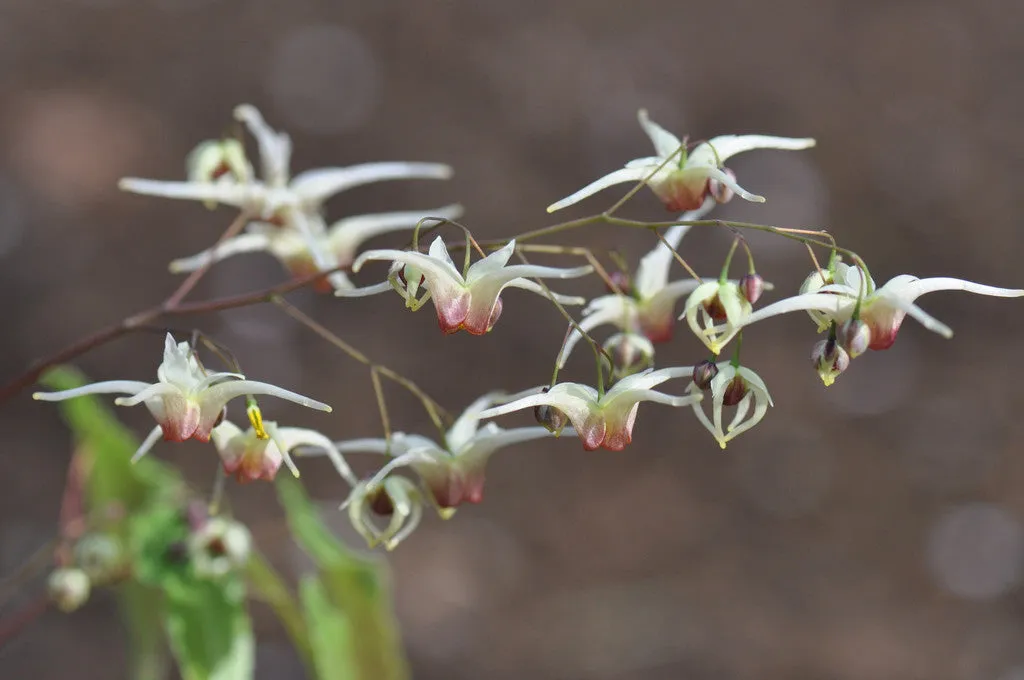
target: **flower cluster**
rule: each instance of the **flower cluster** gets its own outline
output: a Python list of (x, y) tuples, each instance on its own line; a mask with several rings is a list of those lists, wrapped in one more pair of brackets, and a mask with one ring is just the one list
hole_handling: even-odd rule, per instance
[[(743, 336), (754, 323), (788, 312), (804, 310), (827, 337), (814, 344), (811, 364), (827, 387), (862, 353), (890, 349), (906, 316), (948, 338), (953, 331), (915, 304), (920, 295), (950, 289), (997, 297), (1024, 297), (1024, 290), (993, 287), (959, 279), (898, 276), (877, 287), (861, 257), (834, 244), (788, 230), (785, 235), (828, 250), (827, 267), (815, 266), (795, 295), (759, 307), (763, 294), (775, 288), (756, 271), (753, 254), (739, 235), (716, 273), (699, 278), (677, 252), (684, 236), (694, 225), (715, 225), (705, 215), (735, 196), (757, 203), (766, 199), (743, 188), (725, 162), (737, 154), (759, 149), (802, 150), (814, 147), (814, 139), (753, 135), (723, 135), (691, 146), (639, 112), (638, 119), (657, 155), (636, 159), (548, 207), (549, 213), (569, 206), (620, 182), (648, 186), (669, 210), (683, 213), (670, 226), (614, 220), (607, 211), (592, 220), (659, 230), (659, 241), (639, 261), (632, 275), (620, 271), (606, 277), (607, 293), (591, 299), (551, 292), (542, 279), (577, 279), (602, 270), (591, 254), (586, 266), (554, 267), (527, 263), (523, 242), (538, 232), (492, 243), (478, 243), (466, 229), (461, 244), (436, 235), (424, 252), (419, 246), (422, 227), (436, 229), (462, 216), (455, 203), (432, 211), (404, 211), (346, 217), (327, 225), (322, 204), (335, 193), (361, 184), (396, 179), (446, 179), (453, 171), (438, 163), (388, 162), (306, 171), (290, 177), (290, 137), (269, 127), (254, 106), (241, 105), (234, 112), (256, 141), (262, 166), (258, 177), (239, 139), (204, 141), (188, 158), (188, 182), (123, 179), (121, 187), (131, 192), (234, 206), (240, 210), (245, 230), (191, 257), (173, 260), (172, 272), (193, 272), (238, 253), (264, 251), (274, 256), (296, 277), (324, 274), (321, 280), (340, 300), (395, 290), (413, 312), (432, 300), (441, 332), (483, 335), (493, 330), (502, 313), (502, 293), (508, 288), (526, 289), (557, 306), (569, 322), (550, 383), (513, 395), (493, 390), (476, 399), (452, 422), (437, 416), (433, 401), (403, 382), (435, 416), (439, 438), (404, 432), (336, 442), (322, 432), (264, 422), (255, 396), (272, 396), (325, 412), (327, 405), (279, 387), (246, 379), (240, 372), (207, 371), (193, 345), (167, 336), (156, 384), (120, 379), (56, 393), (35, 393), (37, 399), (55, 401), (87, 394), (119, 394), (117, 406), (145, 405), (157, 423), (134, 457), (144, 456), (157, 441), (212, 440), (225, 472), (241, 482), (273, 479), (283, 464), (298, 475), (293, 457), (326, 456), (350, 489), (343, 505), (355, 527), (371, 546), (396, 547), (417, 525), (428, 506), (447, 519), (462, 504), (482, 501), (487, 461), (501, 447), (573, 434), (586, 450), (622, 450), (632, 442), (640, 402), (692, 408), (694, 419), (723, 447), (761, 422), (773, 402), (764, 380), (741, 360)], [(682, 320), (710, 357), (687, 366), (661, 366), (657, 347), (673, 341), (676, 320)], [(580, 383), (556, 379), (583, 339), (595, 350), (597, 379)], [(411, 246), (358, 251), (366, 241), (384, 233), (409, 230)], [(345, 455), (383, 455), (385, 463), (364, 480), (352, 473)], [(52, 586), (70, 606), (86, 596), (74, 573)], [(388, 264), (387, 274), (359, 288), (349, 277), (377, 260)], [(536, 424), (506, 429), (486, 420), (531, 409)], [(227, 417), (227, 403), (245, 395), (249, 425), (245, 430)], [(746, 273), (733, 275), (733, 255), (746, 252)], [(590, 335), (605, 325), (615, 332), (601, 344)], [(669, 381), (684, 381), (673, 393), (655, 390)], [(563, 306), (585, 305), (578, 321)], [(673, 278), (673, 262), (681, 263), (689, 274)], [(565, 230), (586, 224), (586, 220), (560, 225)], [(451, 257), (458, 247), (461, 266)]]

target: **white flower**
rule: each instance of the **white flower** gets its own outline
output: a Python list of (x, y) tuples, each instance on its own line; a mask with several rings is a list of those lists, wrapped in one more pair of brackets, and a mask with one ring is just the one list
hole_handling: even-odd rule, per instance
[(272, 481), (284, 461), (292, 473), (298, 477), (298, 471), (289, 453), (297, 447), (304, 446), (318, 447), (328, 456), (341, 476), (353, 486), (357, 483), (355, 476), (329, 438), (322, 434), (310, 429), (288, 427), (278, 427), (276, 423), (271, 421), (262, 422), (263, 434), (252, 427), (245, 431), (226, 420), (212, 430), (212, 440), (221, 458), (224, 471), (242, 483), (261, 479)]
[[(497, 450), (514, 444), (550, 436), (544, 427), (528, 427), (505, 430), (490, 422), (480, 427), (480, 414), (486, 407), (510, 397), (495, 391), (474, 401), (446, 432), (442, 444), (417, 434), (393, 433), (390, 439), (360, 439), (337, 442), (337, 450), (344, 453), (380, 453), (394, 457), (371, 478), (356, 485), (346, 502), (351, 521), (359, 533), (373, 546), (381, 542), (390, 550), (414, 529), (421, 516), (424, 494), (410, 480), (392, 474), (397, 468), (409, 467), (419, 476), (429, 494), (430, 501), (443, 517), (449, 517), (456, 507), (464, 503), (479, 503), (483, 497), (486, 463)], [(382, 530), (373, 522), (373, 515), (391, 516), (388, 526)], [(315, 455), (323, 451), (319, 449), (303, 449), (299, 455)]]
[[(758, 424), (767, 412), (768, 407), (773, 405), (772, 400), (762, 379), (750, 369), (734, 366), (731, 361), (717, 364), (718, 372), (711, 382), (712, 402), (712, 420), (709, 420), (700, 404), (694, 403), (693, 407), (698, 420), (713, 435), (723, 450), (729, 441)], [(724, 406), (736, 406), (736, 411), (729, 425), (723, 431), (723, 416), (722, 411)], [(692, 382), (688, 391), (694, 394), (700, 394), (700, 388)], [(754, 408), (752, 414), (750, 410), (752, 403)]]
[(148, 435), (132, 459), (137, 460), (153, 446), (162, 433), (165, 440), (179, 442), (193, 438), (204, 442), (209, 440), (211, 432), (222, 416), (223, 409), (230, 400), (245, 395), (268, 395), (288, 400), (313, 409), (330, 412), (330, 406), (271, 384), (247, 380), (241, 374), (220, 372), (206, 373), (188, 342), (176, 343), (170, 333), (166, 335), (163, 361), (157, 369), (158, 382), (151, 384), (139, 381), (123, 380), (100, 382), (69, 390), (51, 393), (39, 392), (32, 395), (34, 399), (46, 401), (59, 401), (89, 394), (127, 394), (132, 396), (115, 399), (115, 405), (132, 406), (143, 403), (159, 424)]
[(693, 367), (677, 367), (657, 370), (648, 370), (620, 379), (602, 396), (592, 387), (576, 383), (559, 383), (545, 391), (520, 398), (509, 403), (486, 410), (480, 414), (480, 418), (490, 418), (531, 407), (552, 407), (568, 418), (586, 450), (595, 450), (600, 447), (612, 450), (621, 450), (632, 441), (632, 432), (640, 401), (649, 401), (678, 407), (698, 403), (703, 398), (700, 393), (683, 396), (673, 396), (651, 389), (670, 379), (692, 376)]
[(744, 296), (737, 280), (717, 280), (704, 283), (694, 288), (686, 302), (683, 315), (694, 334), (715, 354), (719, 354), (721, 350), (737, 334), (752, 311), (752, 305)]
[(863, 295), (858, 316), (870, 329), (870, 349), (878, 350), (887, 349), (894, 343), (904, 318), (908, 315), (920, 322), (925, 328), (948, 338), (952, 336), (952, 330), (916, 305), (915, 300), (922, 295), (938, 291), (952, 290), (997, 297), (1024, 297), (1024, 290), (994, 287), (954, 278), (942, 277), (922, 279), (909, 275), (896, 276), (878, 289), (871, 279), (864, 280), (858, 267), (837, 263), (831, 283), (818, 286), (813, 277), (821, 277), (817, 271), (805, 281), (803, 289), (816, 291), (802, 293), (767, 306), (749, 315), (742, 324), (747, 325), (776, 315), (799, 310), (818, 312), (820, 316), (813, 315), (821, 331), (833, 322), (840, 324), (853, 317), (859, 296)]
[[(758, 135), (728, 135), (716, 137), (699, 145), (687, 156), (685, 149), (679, 152), (684, 142), (649, 119), (646, 111), (642, 109), (637, 113), (640, 124), (653, 143), (657, 156), (634, 159), (623, 168), (612, 172), (571, 195), (549, 206), (548, 213), (562, 209), (613, 185), (624, 183), (636, 183), (655, 173), (646, 183), (671, 211), (695, 210), (700, 207), (709, 193), (709, 183), (714, 182), (712, 194), (724, 198), (728, 193), (720, 188), (726, 187), (748, 201), (763, 202), (764, 198), (746, 191), (722, 165), (729, 158), (740, 153), (758, 148), (793, 150), (806, 149), (815, 145), (815, 140), (807, 138), (788, 138)], [(664, 162), (675, 154), (673, 161)]]
[(243, 103), (234, 109), (234, 117), (246, 126), (257, 142), (262, 166), (262, 179), (243, 177), (237, 172), (224, 174), (214, 181), (204, 181), (205, 172), (200, 167), (201, 152), (209, 150), (205, 143), (194, 151), (191, 174), (199, 181), (173, 182), (133, 178), (122, 179), (119, 184), (121, 189), (140, 194), (219, 203), (234, 206), (266, 220), (288, 219), (278, 214), (288, 207), (309, 214), (318, 213), (324, 201), (334, 194), (363, 184), (396, 179), (449, 179), (452, 174), (451, 168), (445, 164), (412, 162), (377, 162), (344, 167), (309, 170), (290, 178), (291, 140), (287, 134), (278, 132), (269, 127), (255, 107)]
[[(262, 179), (255, 179), (248, 165), (237, 158), (237, 150), (228, 145), (205, 141), (189, 157), (190, 182), (172, 182), (133, 178), (123, 178), (118, 185), (123, 190), (146, 195), (201, 201), (208, 205), (220, 203), (237, 207), (251, 217), (257, 217), (296, 232), (304, 239), (307, 251), (320, 271), (332, 269), (332, 259), (321, 241), (326, 237), (327, 227), (321, 215), (322, 203), (335, 194), (364, 184), (397, 179), (449, 179), (452, 174), (451, 168), (445, 164), (414, 162), (381, 162), (342, 167), (308, 170), (290, 178), (291, 140), (287, 134), (278, 132), (269, 127), (255, 107), (245, 104), (235, 107), (234, 117), (245, 125), (257, 142), (262, 168)], [(344, 277), (331, 276), (333, 287), (344, 287)]]
[[(405, 299), (407, 307), (417, 310), (431, 297), (434, 302), (440, 328), (447, 334), (463, 329), (476, 336), (489, 332), (501, 314), (502, 304), (499, 296), (505, 287), (517, 287), (546, 297), (542, 287), (530, 278), (572, 278), (588, 275), (593, 269), (589, 266), (567, 269), (532, 265), (507, 265), (515, 249), (515, 241), (470, 265), (464, 276), (454, 264), (441, 237), (437, 237), (430, 246), (428, 255), (417, 251), (389, 250), (372, 250), (362, 253), (351, 268), (357, 273), (366, 261), (383, 260), (394, 262), (389, 279), (392, 284)], [(561, 304), (582, 304), (584, 299), (553, 294)], [(339, 291), (340, 296), (364, 294), (358, 289), (354, 291)], [(364, 290), (367, 294), (380, 292), (375, 285)], [(417, 299), (420, 286), (426, 287), (426, 293)]]
[(382, 481), (397, 467), (411, 467), (425, 483), (437, 507), (443, 509), (454, 508), (465, 502), (478, 503), (482, 501), (486, 464), (493, 453), (502, 448), (519, 443), (550, 436), (546, 428), (536, 426), (504, 430), (494, 423), (479, 425), (483, 411), (494, 404), (509, 399), (503, 392), (491, 392), (477, 399), (468, 407), (445, 433), (444, 442), (439, 444), (429, 438), (413, 434), (393, 433), (390, 441), (383, 439), (361, 439), (338, 442), (336, 447), (342, 452), (390, 453), (394, 457), (370, 479), (371, 486)]
[[(623, 294), (611, 294), (592, 299), (583, 310), (583, 317), (578, 325), (581, 330), (587, 333), (604, 324), (612, 324), (623, 331), (645, 335), (652, 342), (665, 342), (671, 339), (675, 320), (674, 305), (678, 298), (691, 292), (699, 283), (693, 279), (685, 279), (669, 282), (669, 273), (674, 257), (673, 251), (690, 228), (690, 225), (676, 225), (665, 231), (665, 243), (661, 241), (640, 260), (631, 288)], [(568, 336), (558, 359), (558, 367), (563, 368), (574, 347), (583, 336), (574, 328)], [(708, 198), (700, 209), (680, 215), (681, 222), (698, 220), (714, 206), (714, 201)]]
[(242, 568), (248, 561), (252, 548), (252, 537), (248, 529), (239, 522), (221, 517), (212, 517), (204, 522), (200, 528), (190, 535), (188, 542), (188, 548), (196, 575), (208, 579), (219, 579)]
[[(322, 233), (313, 232), (311, 249), (307, 238), (297, 231), (266, 222), (252, 222), (247, 227), (247, 232), (193, 256), (172, 261), (169, 268), (173, 273), (190, 272), (240, 253), (266, 251), (277, 259), (298, 279), (318, 272), (352, 265), (360, 246), (373, 237), (392, 231), (412, 229), (424, 218), (431, 217), (454, 220), (462, 215), (461, 205), (454, 204), (432, 211), (408, 211), (352, 216), (336, 221)], [(336, 272), (320, 286), (320, 290), (329, 290), (332, 285), (337, 289), (345, 290), (354, 288), (344, 272)], [(326, 267), (318, 267), (313, 251), (319, 252)], [(385, 283), (380, 292), (391, 288)]]

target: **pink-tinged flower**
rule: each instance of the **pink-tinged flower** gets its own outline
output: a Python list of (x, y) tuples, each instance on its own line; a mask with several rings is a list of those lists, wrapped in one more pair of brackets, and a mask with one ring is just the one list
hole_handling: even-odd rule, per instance
[[(734, 366), (731, 361), (717, 364), (718, 372), (711, 381), (710, 388), (712, 395), (712, 419), (708, 419), (701, 404), (694, 403), (693, 409), (700, 423), (713, 435), (723, 450), (729, 441), (758, 424), (763, 418), (769, 406), (773, 406), (772, 400), (762, 379), (751, 370), (741, 366)], [(737, 408), (729, 425), (723, 429), (723, 409), (727, 406)], [(696, 383), (692, 383), (687, 390), (693, 394), (699, 394), (701, 389)], [(753, 404), (753, 413), (750, 409)]]
[(677, 407), (695, 404), (703, 398), (700, 393), (680, 396), (666, 394), (651, 389), (673, 378), (691, 377), (693, 367), (675, 367), (665, 369), (644, 371), (621, 379), (602, 395), (592, 387), (576, 383), (558, 383), (546, 391), (519, 398), (509, 403), (491, 408), (481, 413), (480, 418), (490, 418), (528, 408), (548, 406), (556, 409), (568, 418), (586, 450), (591, 451), (601, 447), (616, 451), (621, 450), (632, 441), (632, 432), (640, 401), (649, 401)]
[[(745, 296), (737, 280), (716, 280), (704, 283), (694, 288), (687, 300), (683, 315), (694, 334), (701, 341), (716, 355), (734, 338), (752, 312), (752, 306)], [(770, 283), (763, 286), (770, 288)]]
[(733, 193), (748, 201), (764, 202), (764, 198), (746, 191), (736, 181), (732, 172), (721, 165), (735, 154), (757, 149), (801, 150), (815, 146), (815, 140), (807, 138), (788, 138), (759, 135), (728, 135), (716, 137), (698, 145), (687, 156), (683, 141), (649, 119), (646, 111), (642, 109), (638, 113), (639, 124), (652, 141), (657, 155), (633, 160), (623, 168), (612, 172), (547, 208), (549, 213), (562, 209), (613, 185), (639, 182), (647, 178), (647, 184), (670, 211), (694, 210), (699, 208), (709, 194), (719, 201), (728, 200)]
[[(661, 241), (642, 258), (637, 268), (632, 286), (622, 294), (614, 293), (592, 299), (583, 310), (583, 316), (578, 325), (582, 331), (588, 333), (604, 324), (612, 324), (624, 332), (641, 334), (654, 343), (666, 342), (671, 339), (676, 318), (674, 309), (677, 299), (693, 291), (700, 284), (695, 279), (685, 279), (669, 282), (669, 273), (674, 257), (673, 251), (691, 226), (683, 224), (671, 227), (665, 233), (665, 242)], [(574, 328), (568, 336), (558, 359), (559, 368), (563, 367), (572, 351), (583, 336)], [(700, 209), (680, 215), (680, 222), (700, 220), (714, 205), (714, 200), (707, 199)]]
[[(351, 268), (357, 273), (366, 261), (381, 260), (394, 262), (389, 277), (392, 286), (405, 298), (407, 307), (417, 311), (428, 299), (433, 299), (440, 328), (447, 334), (463, 329), (474, 335), (481, 335), (490, 331), (499, 317), (502, 309), (500, 294), (507, 287), (521, 288), (546, 297), (544, 289), (530, 278), (574, 278), (590, 274), (593, 267), (559, 268), (534, 265), (507, 265), (515, 249), (515, 241), (470, 265), (464, 274), (454, 265), (442, 237), (436, 237), (427, 254), (416, 251), (388, 250), (372, 250), (362, 253)], [(583, 304), (584, 298), (551, 294), (562, 304)], [(344, 296), (378, 293), (379, 285), (360, 290), (338, 292)], [(427, 291), (417, 298), (422, 287)]]
[(952, 337), (952, 330), (916, 305), (914, 300), (925, 294), (938, 291), (962, 291), (994, 297), (1024, 297), (1024, 290), (994, 287), (954, 278), (942, 277), (922, 279), (909, 275), (896, 276), (878, 289), (870, 278), (864, 279), (858, 267), (837, 263), (833, 274), (824, 273), (831, 282), (819, 286), (812, 281), (821, 274), (815, 272), (804, 284), (805, 289), (812, 290), (767, 306), (749, 315), (742, 324), (748, 325), (775, 315), (801, 310), (810, 312), (822, 331), (833, 322), (841, 324), (852, 318), (857, 308), (857, 299), (862, 296), (858, 317), (867, 325), (870, 332), (869, 349), (882, 350), (892, 347), (905, 316), (910, 315), (926, 328), (947, 338)]
[(296, 477), (299, 473), (290, 455), (293, 449), (301, 446), (316, 447), (329, 457), (339, 474), (352, 486), (358, 481), (342, 456), (329, 438), (316, 431), (302, 428), (282, 427), (271, 421), (261, 422), (266, 436), (261, 436), (253, 426), (245, 431), (226, 420), (212, 430), (212, 439), (222, 461), (224, 471), (243, 483), (259, 479), (273, 481), (283, 461)]
[[(388, 232), (413, 229), (422, 219), (430, 217), (453, 220), (462, 215), (462, 206), (455, 204), (431, 211), (410, 211), (360, 215), (344, 218), (323, 229), (312, 229), (312, 239), (305, 238), (300, 232), (267, 222), (252, 222), (247, 227), (247, 232), (193, 256), (172, 261), (169, 268), (173, 273), (190, 272), (238, 254), (264, 251), (275, 257), (296, 278), (351, 265), (354, 261), (362, 244), (369, 239)], [(344, 272), (335, 272), (317, 288), (323, 292), (333, 289), (350, 291), (354, 287)], [(385, 282), (380, 288), (381, 292), (391, 287)], [(318, 261), (326, 265), (318, 267)], [(315, 222), (318, 218), (313, 217), (310, 221)]]
[(164, 440), (180, 442), (193, 438), (204, 442), (209, 440), (212, 431), (222, 417), (223, 409), (230, 400), (246, 395), (268, 395), (288, 400), (313, 409), (330, 412), (330, 406), (304, 396), (267, 383), (246, 380), (242, 374), (220, 372), (208, 373), (202, 366), (188, 342), (176, 343), (171, 335), (167, 333), (163, 360), (157, 371), (158, 382), (151, 384), (139, 381), (121, 380), (95, 383), (78, 388), (52, 393), (38, 392), (32, 395), (34, 399), (46, 401), (59, 401), (89, 394), (127, 394), (132, 396), (116, 398), (115, 404), (122, 406), (144, 404), (159, 424), (146, 438), (132, 460), (143, 456), (163, 434)]
[(537, 426), (505, 430), (492, 422), (480, 427), (481, 414), (486, 408), (510, 398), (503, 393), (493, 392), (480, 397), (469, 406), (446, 432), (443, 444), (417, 434), (393, 433), (390, 441), (383, 439), (359, 439), (336, 443), (338, 450), (344, 453), (359, 452), (390, 454), (394, 456), (371, 480), (371, 484), (382, 482), (395, 468), (408, 467), (413, 469), (423, 481), (437, 507), (443, 510), (457, 507), (463, 503), (480, 503), (483, 498), (486, 463), (497, 450), (519, 443), (550, 436), (547, 429)]

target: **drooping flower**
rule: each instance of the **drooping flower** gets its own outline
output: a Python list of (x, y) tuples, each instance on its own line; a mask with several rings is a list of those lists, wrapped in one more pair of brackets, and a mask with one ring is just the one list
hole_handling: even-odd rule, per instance
[(639, 123), (655, 147), (656, 156), (636, 159), (548, 207), (548, 213), (562, 209), (611, 186), (624, 183), (636, 183), (649, 177), (647, 184), (670, 211), (693, 210), (699, 208), (710, 193), (718, 201), (728, 200), (733, 192), (748, 201), (763, 202), (764, 198), (746, 191), (736, 181), (732, 172), (721, 165), (735, 154), (757, 149), (801, 150), (815, 146), (815, 140), (808, 138), (788, 138), (760, 135), (728, 135), (716, 137), (697, 145), (688, 155), (684, 147), (685, 142), (649, 119), (645, 109), (638, 112)]
[(486, 463), (497, 450), (508, 446), (549, 436), (547, 429), (538, 426), (509, 429), (503, 429), (493, 422), (480, 426), (481, 413), (487, 408), (510, 397), (500, 392), (491, 392), (477, 399), (467, 408), (446, 432), (443, 443), (438, 443), (429, 438), (415, 434), (393, 433), (390, 439), (361, 439), (338, 442), (337, 447), (340, 452), (389, 453), (394, 456), (371, 480), (371, 486), (384, 480), (396, 468), (411, 467), (423, 481), (437, 507), (441, 509), (455, 508), (463, 503), (480, 503), (483, 497)]
[(139, 194), (226, 204), (266, 220), (288, 222), (288, 217), (280, 213), (288, 207), (311, 215), (319, 212), (322, 204), (334, 194), (364, 184), (397, 179), (449, 179), (452, 174), (451, 168), (444, 164), (400, 161), (368, 163), (345, 167), (327, 168), (304, 171), (294, 177), (290, 177), (291, 141), (287, 134), (273, 130), (255, 107), (244, 103), (235, 108), (233, 117), (244, 124), (257, 142), (262, 168), (262, 179), (256, 179), (253, 173), (236, 170), (242, 163), (234, 162), (234, 172), (216, 173), (206, 169), (213, 164), (197, 152), (211, 149), (206, 142), (194, 152), (190, 170), (194, 181), (180, 182), (125, 178), (118, 183), (121, 189)]
[(700, 394), (677, 396), (667, 394), (651, 389), (671, 379), (692, 376), (693, 367), (674, 367), (657, 370), (651, 369), (622, 378), (601, 396), (593, 387), (576, 383), (558, 383), (549, 389), (488, 409), (480, 414), (480, 418), (490, 418), (528, 408), (543, 406), (552, 407), (566, 416), (572, 424), (584, 447), (588, 451), (603, 447), (610, 450), (620, 451), (632, 441), (632, 432), (640, 401), (649, 401), (678, 407), (697, 403), (703, 398)]
[(812, 364), (825, 386), (829, 387), (834, 383), (835, 379), (849, 367), (851, 356), (837, 341), (834, 336), (815, 344), (812, 350), (811, 357)]
[(188, 342), (176, 343), (170, 333), (166, 335), (163, 361), (157, 369), (157, 382), (152, 384), (139, 381), (123, 380), (101, 382), (59, 392), (38, 392), (33, 394), (34, 399), (46, 401), (59, 401), (89, 394), (126, 394), (132, 396), (116, 398), (115, 404), (123, 406), (145, 405), (158, 423), (146, 438), (132, 460), (137, 460), (153, 446), (162, 434), (165, 440), (179, 442), (193, 438), (204, 442), (209, 440), (212, 431), (222, 417), (224, 407), (231, 400), (244, 395), (268, 395), (288, 400), (313, 409), (330, 412), (330, 406), (304, 396), (267, 383), (247, 380), (242, 374), (221, 372), (208, 373), (202, 366)]
[[(889, 280), (884, 286), (876, 288), (873, 280), (864, 278), (860, 268), (839, 262), (835, 266), (835, 271), (829, 283), (815, 284), (813, 277), (821, 277), (817, 271), (804, 283), (804, 288), (812, 292), (805, 292), (767, 306), (747, 316), (741, 325), (748, 325), (779, 314), (801, 310), (810, 312), (822, 331), (832, 323), (842, 324), (852, 318), (856, 311), (869, 330), (871, 340), (867, 347), (874, 350), (888, 349), (894, 343), (904, 318), (909, 314), (926, 328), (947, 338), (952, 337), (952, 330), (915, 304), (917, 298), (928, 293), (940, 291), (962, 291), (994, 297), (1024, 297), (1024, 290), (995, 287), (955, 278), (941, 277), (923, 279), (909, 275), (900, 275)], [(863, 329), (857, 328), (857, 334), (864, 334)], [(858, 298), (861, 298), (858, 312)]]
[(734, 338), (752, 312), (752, 306), (745, 296), (738, 282), (734, 280), (716, 280), (703, 283), (693, 289), (686, 302), (683, 315), (694, 334), (701, 341), (715, 354), (719, 354), (722, 348)]
[(250, 556), (252, 548), (252, 537), (248, 529), (239, 522), (222, 517), (210, 517), (189, 536), (187, 547), (195, 574), (201, 578), (210, 579), (219, 579), (244, 567)]
[[(502, 309), (500, 294), (507, 287), (517, 287), (546, 297), (544, 289), (530, 278), (575, 278), (591, 273), (592, 267), (560, 268), (532, 265), (507, 265), (516, 247), (514, 241), (470, 265), (465, 275), (455, 266), (441, 237), (436, 237), (427, 254), (409, 250), (373, 250), (362, 253), (353, 265), (352, 270), (357, 273), (366, 261), (381, 260), (394, 262), (389, 277), (392, 286), (405, 298), (407, 307), (417, 311), (428, 299), (433, 299), (440, 328), (447, 334), (463, 329), (475, 336), (489, 332), (499, 317)], [(369, 288), (338, 292), (343, 296), (353, 296), (380, 292), (377, 285)], [(585, 299), (551, 293), (562, 304), (582, 304)], [(422, 287), (427, 291), (417, 298)]]
[[(421, 520), (423, 512), (423, 492), (413, 481), (401, 476), (389, 476), (380, 481), (365, 480), (356, 485), (346, 501), (350, 522), (371, 548), (383, 543), (387, 550), (392, 550), (415, 530)], [(374, 516), (389, 517), (387, 525), (381, 529)]]
[[(611, 324), (626, 332), (641, 334), (654, 343), (665, 342), (671, 339), (676, 318), (674, 308), (676, 300), (694, 290), (700, 283), (694, 279), (685, 279), (669, 282), (669, 273), (674, 257), (673, 251), (691, 227), (685, 223), (668, 228), (662, 240), (649, 252), (641, 258), (632, 284), (627, 291), (605, 295), (591, 300), (583, 310), (583, 316), (578, 325), (582, 331), (588, 333), (604, 324)], [(574, 328), (567, 337), (558, 359), (559, 368), (563, 367), (573, 349), (583, 336)], [(714, 200), (706, 199), (702, 208), (680, 215), (680, 222), (699, 221), (714, 205)]]
[[(431, 217), (454, 220), (462, 215), (462, 206), (455, 204), (431, 211), (410, 211), (360, 215), (344, 218), (335, 222), (322, 233), (313, 233), (313, 248), (309, 244), (309, 240), (297, 231), (266, 222), (252, 222), (247, 227), (247, 232), (193, 256), (172, 261), (169, 269), (175, 273), (195, 271), (211, 262), (217, 262), (237, 254), (264, 251), (275, 257), (297, 278), (350, 265), (354, 262), (360, 246), (366, 241), (376, 236), (393, 231), (412, 229), (424, 218)], [(336, 272), (321, 285), (320, 290), (328, 290), (333, 286), (341, 291), (355, 288), (343, 272)], [(317, 265), (314, 249), (327, 267)], [(391, 287), (386, 283), (381, 286), (381, 293)]]
[(227, 419), (212, 430), (212, 440), (221, 458), (224, 471), (243, 483), (261, 479), (272, 482), (283, 461), (293, 474), (299, 476), (290, 454), (292, 450), (301, 446), (317, 447), (329, 457), (339, 474), (351, 485), (355, 485), (357, 480), (340, 453), (329, 438), (318, 432), (306, 428), (279, 427), (272, 421), (261, 422), (264, 436), (251, 426), (245, 432)]
[[(762, 379), (754, 372), (746, 367), (736, 366), (731, 362), (722, 362), (717, 365), (718, 371), (710, 383), (712, 416), (710, 421), (700, 403), (693, 403), (693, 409), (700, 423), (713, 435), (723, 450), (729, 441), (758, 424), (767, 412), (768, 407), (773, 405), (772, 400)], [(723, 408), (727, 406), (736, 406), (736, 411), (729, 425), (723, 429)], [(692, 383), (687, 390), (692, 394), (699, 394), (701, 389), (696, 383)], [(753, 413), (750, 409), (753, 404)]]

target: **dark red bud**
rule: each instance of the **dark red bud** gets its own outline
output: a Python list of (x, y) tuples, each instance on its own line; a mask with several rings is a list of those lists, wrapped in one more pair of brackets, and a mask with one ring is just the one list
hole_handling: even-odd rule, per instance
[(865, 352), (871, 344), (871, 329), (863, 320), (859, 319), (855, 320), (851, 318), (839, 326), (837, 330), (837, 335), (840, 345), (848, 352), (850, 357), (854, 358)]
[[(556, 433), (560, 432), (568, 423), (568, 418), (564, 412), (552, 406), (545, 404), (534, 406), (534, 415), (537, 422), (551, 432)], [(549, 388), (544, 388), (543, 392), (547, 392)]]
[(706, 391), (710, 389), (712, 381), (718, 374), (719, 370), (716, 364), (709, 360), (705, 360), (694, 366), (692, 377), (693, 381), (701, 390)]
[(748, 394), (748, 387), (746, 381), (740, 376), (736, 376), (729, 384), (726, 388), (723, 399), (724, 406), (735, 406)]
[(744, 296), (750, 304), (755, 304), (764, 292), (764, 280), (758, 273), (750, 273), (741, 277), (738, 284), (741, 291)]

